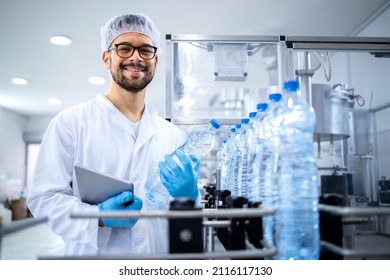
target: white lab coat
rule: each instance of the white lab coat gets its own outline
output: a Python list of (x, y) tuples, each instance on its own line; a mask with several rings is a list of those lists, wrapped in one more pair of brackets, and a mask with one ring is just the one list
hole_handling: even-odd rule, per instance
[(51, 122), (44, 136), (27, 199), (27, 205), (34, 217), (49, 216), (49, 225), (53, 232), (63, 237), (65, 244), (65, 255), (76, 255), (115, 254), (121, 255), (137, 253), (167, 253), (168, 246), (167, 220), (163, 218), (157, 219), (141, 218), (132, 229), (98, 227), (98, 219), (72, 219), (68, 216), (73, 212), (84, 213), (88, 212), (95, 213), (99, 211), (97, 206), (83, 203), (79, 200), (78, 188), (73, 169), (75, 164), (88, 167), (134, 183), (134, 193), (144, 201), (142, 212), (148, 208), (144, 199), (144, 185), (148, 177), (156, 170), (158, 162), (163, 160), (165, 154), (172, 152), (185, 141), (185, 133), (169, 122), (158, 116), (156, 111), (146, 103), (140, 126), (138, 137), (136, 139), (127, 118), (103, 95), (98, 95), (95, 99), (68, 109), (57, 115)]

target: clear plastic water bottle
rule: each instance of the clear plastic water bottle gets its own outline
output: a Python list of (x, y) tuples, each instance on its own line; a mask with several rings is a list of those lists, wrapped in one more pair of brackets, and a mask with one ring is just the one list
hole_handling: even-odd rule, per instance
[[(258, 152), (259, 162), (258, 195), (261, 202), (264, 207), (274, 209), (276, 206), (276, 201), (278, 197), (276, 177), (278, 155), (277, 150), (279, 139), (279, 134), (281, 122), (281, 118), (279, 117), (281, 104), (282, 95), (279, 93), (274, 93), (269, 95), (269, 103), (266, 116), (264, 117), (260, 131), (259, 138), (261, 148)], [(274, 247), (275, 245), (274, 235), (275, 227), (275, 215), (268, 215), (263, 217), (263, 242), (265, 247)]]
[(220, 189), (226, 189), (227, 181), (227, 173), (228, 175), (227, 166), (227, 161), (228, 157), (227, 150), (227, 140), (223, 140), (221, 150), (217, 153), (218, 167), (220, 171)]
[(221, 189), (224, 190), (228, 190), (232, 192), (233, 188), (232, 189), (233, 179), (233, 174), (232, 176), (234, 161), (234, 149), (235, 151), (234, 144), (234, 138), (235, 134), (237, 131), (236, 127), (233, 127), (229, 136), (226, 141), (226, 172), (227, 170), (226, 178), (221, 183)]
[(240, 142), (241, 156), (239, 164), (239, 171), (238, 175), (239, 177), (238, 181), (239, 185), (239, 195), (248, 198), (249, 190), (248, 179), (249, 167), (251, 163), (252, 159), (252, 153), (251, 155), (252, 150), (249, 144), (248, 140), (249, 131), (253, 123), (253, 119), (256, 115), (256, 112), (252, 112), (249, 116), (249, 119), (247, 118), (241, 120), (241, 124), (242, 128), (241, 127)]
[(255, 119), (258, 112), (249, 112), (249, 122), (246, 124), (244, 133), (242, 133), (241, 141), (242, 149), (242, 153), (241, 181), (242, 195), (249, 200), (249, 197), (252, 192), (251, 177), (251, 166), (253, 162), (254, 156), (254, 151), (252, 143), (250, 142), (251, 130), (254, 124)]
[(278, 149), (279, 156), (277, 164), (277, 172), (278, 198), (276, 206), (276, 234), (275, 238), (278, 249), (278, 253), (275, 259), (319, 259), (319, 217), (318, 202), (319, 198), (317, 172), (317, 167), (313, 149), (313, 134), (315, 123), (315, 112), (300, 95), (299, 84), (297, 81), (286, 81), (284, 85), (282, 104), (280, 111), (283, 120), (279, 134), (280, 139)]
[(247, 172), (248, 156), (248, 147), (246, 141), (246, 132), (248, 127), (249, 121), (249, 119), (245, 118), (246, 119), (241, 119), (241, 127), (240, 134), (238, 140), (238, 147), (240, 151), (237, 166), (237, 195), (246, 197), (247, 195), (247, 188), (246, 179), (245, 177)]
[(247, 180), (248, 186), (248, 199), (251, 201), (260, 202), (259, 189), (259, 183), (260, 169), (262, 150), (261, 136), (260, 133), (262, 125), (263, 120), (266, 115), (266, 110), (268, 107), (268, 103), (258, 103), (257, 106), (257, 110), (256, 114), (253, 118), (252, 123), (248, 131), (247, 139), (249, 148), (250, 148), (249, 154), (250, 156), (248, 166)]
[[(191, 159), (191, 163), (193, 167), (208, 153), (213, 149), (215, 142), (216, 134), (216, 130), (220, 127), (220, 123), (213, 118), (208, 125), (199, 126), (192, 129), (188, 134), (185, 143), (176, 150), (180, 150)], [(169, 206), (169, 200), (170, 196), (167, 190), (160, 181), (159, 168), (149, 179), (145, 185), (145, 198), (149, 203), (149, 205), (153, 205), (157, 209), (167, 209)], [(177, 157), (175, 151), (171, 155), (176, 162), (180, 164), (180, 161)]]
[(232, 195), (238, 196), (239, 194), (239, 182), (238, 178), (240, 157), (241, 157), (240, 142), (241, 124), (236, 124), (236, 130), (232, 138), (231, 154), (229, 160), (229, 180), (228, 178), (229, 190), (230, 190)]

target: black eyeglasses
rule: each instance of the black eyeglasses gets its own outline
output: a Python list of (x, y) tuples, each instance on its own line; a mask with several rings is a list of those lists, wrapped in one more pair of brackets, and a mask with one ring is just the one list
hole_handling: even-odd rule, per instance
[(138, 50), (140, 57), (146, 60), (149, 60), (155, 57), (157, 49), (156, 47), (152, 46), (144, 45), (146, 46), (135, 47), (128, 43), (118, 43), (120, 44), (116, 44), (107, 51), (111, 51), (114, 47), (116, 50), (116, 52), (119, 57), (123, 58), (127, 58), (131, 57), (134, 53), (135, 50)]

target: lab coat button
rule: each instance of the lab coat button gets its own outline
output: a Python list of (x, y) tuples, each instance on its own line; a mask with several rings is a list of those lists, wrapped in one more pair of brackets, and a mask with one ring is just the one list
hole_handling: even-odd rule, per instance
[(137, 245), (141, 246), (143, 244), (144, 240), (141, 238), (137, 240)]
[(139, 179), (138, 176), (134, 176), (132, 179), (133, 182), (139, 181), (137, 180)]

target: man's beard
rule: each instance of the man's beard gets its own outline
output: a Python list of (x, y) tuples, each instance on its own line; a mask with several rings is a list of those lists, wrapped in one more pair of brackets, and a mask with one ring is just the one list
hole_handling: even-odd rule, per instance
[[(111, 67), (110, 69), (112, 77), (115, 83), (121, 87), (122, 88), (128, 91), (133, 93), (137, 93), (141, 91), (147, 87), (147, 86), (152, 80), (154, 76), (154, 71), (149, 71), (147, 70), (149, 69), (144, 66), (139, 64), (131, 63), (131, 64), (124, 66), (120, 65), (118, 68), (114, 69)], [(144, 73), (146, 74), (144, 78), (143, 78), (138, 82), (132, 82), (127, 78), (121, 72), (125, 67), (129, 67), (146, 68)]]

